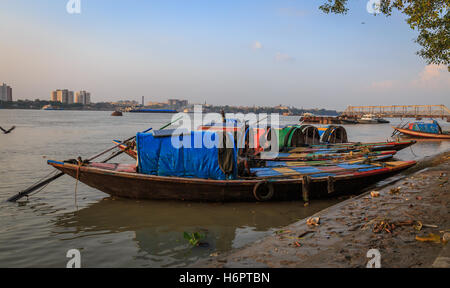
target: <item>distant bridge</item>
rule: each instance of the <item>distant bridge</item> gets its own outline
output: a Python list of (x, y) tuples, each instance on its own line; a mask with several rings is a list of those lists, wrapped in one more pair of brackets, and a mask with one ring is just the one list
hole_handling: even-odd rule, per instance
[(401, 118), (440, 118), (444, 119), (447, 118), (447, 121), (450, 121), (450, 110), (444, 105), (394, 105), (390, 106), (349, 106), (342, 114), (342, 116), (353, 117), (359, 117), (366, 114), (372, 114), (376, 115), (380, 117)]

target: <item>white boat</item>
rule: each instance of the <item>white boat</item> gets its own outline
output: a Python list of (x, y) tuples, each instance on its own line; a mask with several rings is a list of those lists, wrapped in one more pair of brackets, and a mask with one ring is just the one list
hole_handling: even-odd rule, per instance
[(367, 115), (363, 115), (359, 120), (358, 118), (358, 123), (363, 124), (375, 124), (379, 123), (375, 115), (371, 114), (365, 114)]

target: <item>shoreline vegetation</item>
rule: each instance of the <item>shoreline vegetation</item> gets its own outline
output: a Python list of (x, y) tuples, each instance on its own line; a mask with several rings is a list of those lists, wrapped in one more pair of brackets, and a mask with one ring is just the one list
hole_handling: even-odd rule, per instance
[[(44, 106), (49, 105), (56, 109), (78, 111), (121, 111), (130, 106), (106, 102), (90, 103), (92, 104), (85, 105), (77, 103), (71, 104), (63, 104), (63, 103), (37, 99), (35, 100), (19, 100), (11, 102), (6, 102), (0, 101), (0, 109), (16, 109), (39, 110), (43, 108)], [(303, 115), (305, 113), (311, 113), (315, 115), (330, 116), (338, 116), (339, 114), (336, 110), (318, 109), (307, 109), (292, 107), (280, 106), (272, 107), (252, 106), (254, 107), (236, 106), (231, 106), (227, 105), (223, 106), (217, 105), (203, 105), (203, 113), (219, 113), (223, 110), (228, 113), (278, 113), (287, 116)], [(138, 106), (134, 108), (157, 109), (168, 109), (173, 107), (168, 106), (168, 107), (153, 106)], [(190, 112), (193, 105), (190, 105), (182, 109), (177, 109), (178, 112), (182, 112), (187, 108)]]

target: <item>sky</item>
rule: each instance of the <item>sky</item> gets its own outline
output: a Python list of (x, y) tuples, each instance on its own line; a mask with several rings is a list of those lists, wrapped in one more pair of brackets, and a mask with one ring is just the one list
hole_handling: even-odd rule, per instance
[(164, 101), (171, 98), (186, 99), (193, 103), (242, 106), (266, 106), (283, 105), (308, 108), (322, 108), (342, 110), (349, 105), (444, 104), (450, 107), (450, 74), (444, 66), (429, 65), (415, 53), (421, 48), (414, 41), (418, 33), (410, 28), (401, 14), (395, 13), (390, 17), (369, 15), (366, 6), (367, 0), (351, 0), (348, 15), (326, 15), (317, 8), (326, 0), (285, 1), (246, 0), (208, 1), (184, 0), (145, 1), (141, 0), (81, 0), (81, 13), (69, 14), (66, 7), (69, 0), (0, 0), (0, 81), (12, 86), (14, 99), (50, 99), (50, 92), (55, 89), (86, 90), (91, 92), (93, 102), (129, 100)]

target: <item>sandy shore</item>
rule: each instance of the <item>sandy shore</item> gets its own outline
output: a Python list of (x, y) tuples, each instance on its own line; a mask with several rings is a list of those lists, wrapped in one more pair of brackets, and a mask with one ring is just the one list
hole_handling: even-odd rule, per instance
[[(306, 224), (307, 219), (291, 224), (270, 236), (252, 244), (224, 255), (212, 255), (209, 259), (195, 263), (192, 267), (246, 267), (250, 268), (269, 267), (366, 267), (369, 260), (366, 253), (371, 249), (377, 249), (380, 253), (381, 267), (448, 267), (449, 250), (444, 243), (450, 229), (449, 207), (450, 203), (449, 175), (450, 169), (450, 151), (419, 165), (431, 167), (416, 172), (397, 182), (378, 190), (374, 193), (369, 192), (344, 201), (312, 216), (320, 218), (318, 226)], [(434, 236), (436, 242), (422, 242), (429, 238), (431, 232)]]

